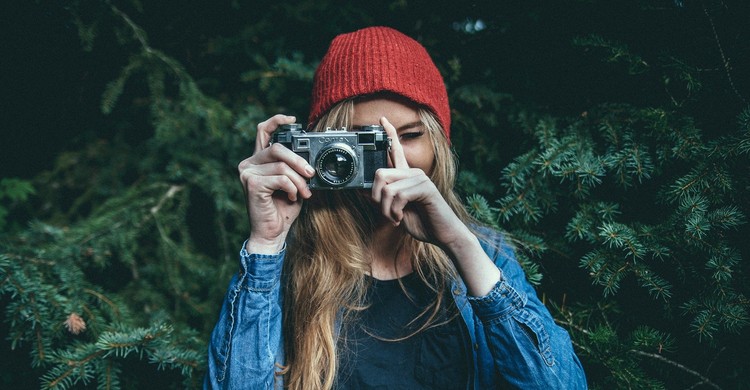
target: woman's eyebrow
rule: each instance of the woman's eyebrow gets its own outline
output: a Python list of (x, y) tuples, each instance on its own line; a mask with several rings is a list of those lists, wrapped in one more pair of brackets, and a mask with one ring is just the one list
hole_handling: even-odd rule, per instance
[(415, 121), (403, 125), (398, 128), (397, 127), (397, 131), (401, 131), (410, 129), (422, 126), (424, 124), (420, 121)]

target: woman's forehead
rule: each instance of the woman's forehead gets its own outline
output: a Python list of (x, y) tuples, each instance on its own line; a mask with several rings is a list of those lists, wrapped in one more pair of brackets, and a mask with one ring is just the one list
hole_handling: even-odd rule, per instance
[(388, 98), (373, 98), (354, 103), (353, 125), (362, 125), (366, 124), (379, 123), (381, 117), (385, 116), (398, 128), (397, 123), (408, 123), (420, 120), (419, 115), (416, 105), (407, 105), (405, 102)]

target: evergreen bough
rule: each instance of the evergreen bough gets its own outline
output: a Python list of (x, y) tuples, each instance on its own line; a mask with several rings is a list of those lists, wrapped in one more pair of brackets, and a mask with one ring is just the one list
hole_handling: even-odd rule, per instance
[[(556, 8), (533, 4), (496, 7), (490, 4), (475, 4), (476, 9), (435, 10), (426, 16), (409, 2), (392, 3), (387, 11), (411, 15), (420, 22), (400, 28), (424, 41), (448, 82), (453, 112), (452, 144), (461, 158), (459, 189), (466, 197), (466, 207), (479, 221), (507, 232), (529, 277), (561, 326), (569, 331), (593, 389), (745, 388), (750, 379), (743, 361), (733, 361), (727, 354), (747, 346), (748, 298), (747, 242), (750, 183), (750, 111), (716, 20), (729, 2), (666, 2), (659, 6), (624, 1), (615, 6), (641, 18), (669, 8), (704, 23), (707, 39), (695, 43), (716, 50), (716, 73), (678, 49), (651, 50), (642, 42), (628, 42), (613, 30), (577, 34), (564, 43), (579, 66), (618, 76), (651, 92), (643, 101), (609, 96), (574, 112), (539, 105), (548, 90), (529, 81), (511, 94), (504, 85), (522, 76), (527, 64), (506, 73), (503, 63), (477, 68), (483, 42), (493, 50), (506, 34), (520, 40), (499, 46), (540, 50), (538, 38), (524, 30), (561, 19)], [(277, 111), (304, 117), (316, 57), (325, 47), (308, 48), (292, 38), (292, 27), (306, 28), (317, 43), (364, 24), (378, 24), (374, 5), (332, 5), (325, 1), (253, 5), (252, 15), (259, 15), (232, 36), (213, 37), (199, 43), (209, 62), (229, 67), (240, 58), (243, 65), (224, 81), (197, 71), (191, 57), (152, 43), (142, 22), (148, 20), (144, 3), (80, 0), (61, 5), (43, 4), (54, 12), (66, 12), (85, 49), (92, 53), (109, 38), (126, 54), (117, 75), (101, 89), (100, 109), (118, 129), (112, 137), (94, 137), (75, 150), (60, 152), (52, 169), (29, 179), (3, 178), (0, 182), (0, 290), (8, 347), (28, 354), (28, 361), (14, 365), (30, 372), (2, 373), (2, 379), (35, 374), (41, 388), (199, 388), (206, 365), (206, 344), (229, 278), (236, 270), (236, 252), (247, 229), (244, 203), (233, 166), (252, 151), (255, 124)], [(723, 89), (739, 108), (725, 127), (713, 126), (697, 108)], [(558, 6), (604, 14), (610, 2), (562, 2)], [(526, 88), (540, 88), (540, 95), (523, 95)], [(233, 2), (232, 10), (249, 10)]]

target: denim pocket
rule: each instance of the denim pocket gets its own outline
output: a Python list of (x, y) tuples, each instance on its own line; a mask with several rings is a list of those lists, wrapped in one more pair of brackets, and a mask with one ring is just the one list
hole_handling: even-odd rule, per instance
[(550, 337), (548, 333), (542, 324), (538, 316), (533, 312), (526, 310), (520, 310), (512, 316), (513, 320), (517, 323), (519, 328), (524, 335), (536, 348), (548, 366), (554, 366), (554, 358), (551, 350)]

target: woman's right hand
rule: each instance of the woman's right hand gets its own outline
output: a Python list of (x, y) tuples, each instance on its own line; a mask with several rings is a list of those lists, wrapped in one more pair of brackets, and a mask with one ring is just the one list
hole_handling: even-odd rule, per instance
[(245, 194), (247, 210), (251, 228), (246, 250), (251, 253), (268, 254), (278, 253), (282, 248), (291, 225), (300, 213), (303, 199), (309, 199), (312, 195), (306, 181), (316, 173), (306, 160), (280, 144), (269, 145), (271, 135), (280, 125), (295, 123), (295, 116), (276, 115), (257, 125), (255, 148), (253, 155), (239, 163), (238, 170)]

